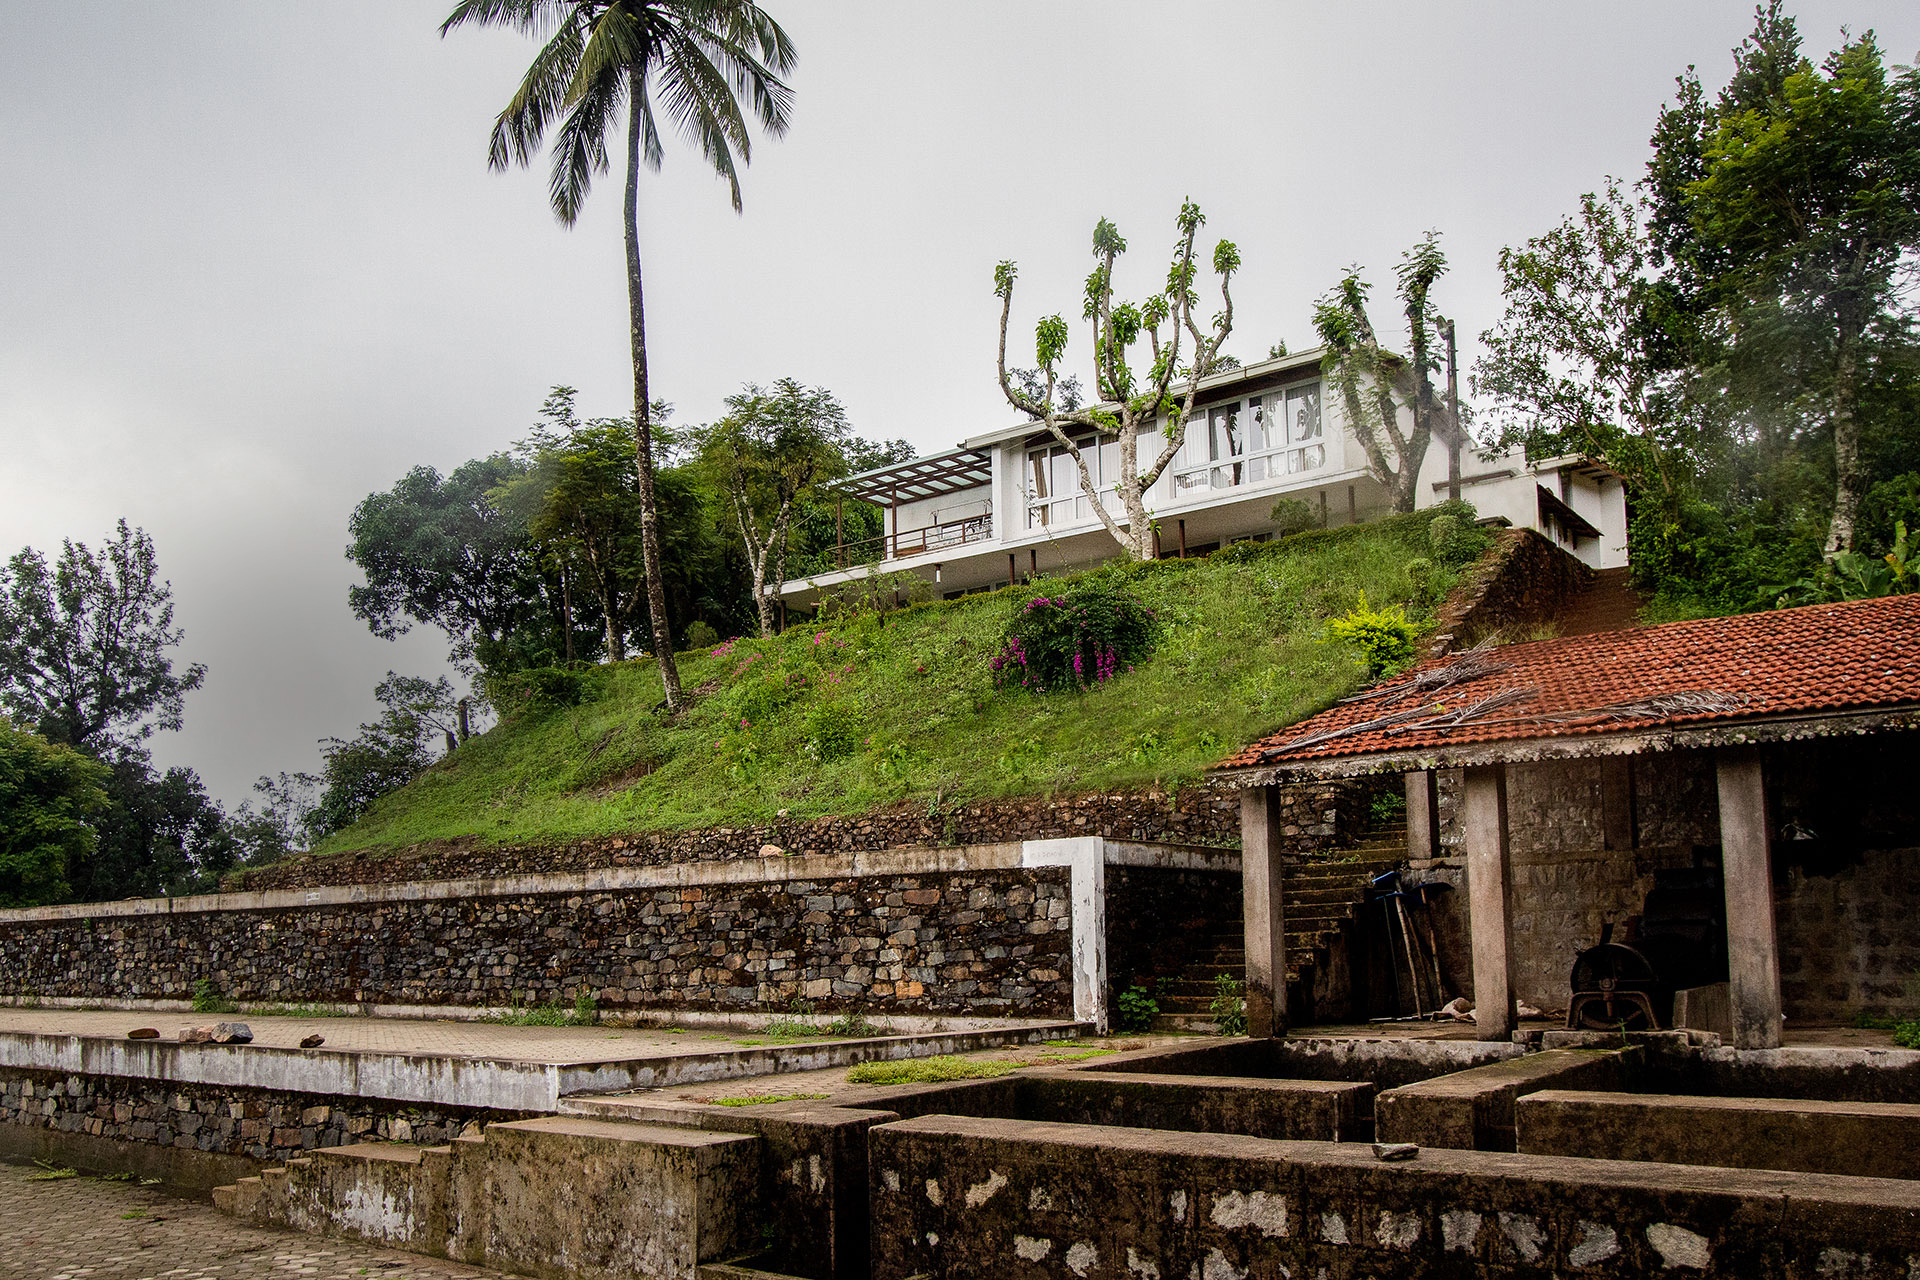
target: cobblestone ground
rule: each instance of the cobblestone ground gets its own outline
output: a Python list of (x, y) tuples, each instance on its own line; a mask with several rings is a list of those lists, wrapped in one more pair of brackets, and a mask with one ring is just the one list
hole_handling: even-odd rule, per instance
[(282, 1280), (292, 1277), (338, 1280), (384, 1277), (430, 1280), (507, 1280), (500, 1273), (415, 1256), (360, 1243), (243, 1225), (219, 1213), (208, 1203), (178, 1198), (153, 1187), (75, 1177), (49, 1181), (29, 1180), (40, 1169), (0, 1162), (0, 1274), (15, 1280)]

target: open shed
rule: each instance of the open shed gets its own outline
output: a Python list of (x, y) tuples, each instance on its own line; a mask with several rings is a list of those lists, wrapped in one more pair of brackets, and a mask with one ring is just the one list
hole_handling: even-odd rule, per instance
[[(1385, 774), (1406, 776), (1410, 858), (1431, 859), (1445, 844), (1462, 855), (1476, 1021), (1482, 1039), (1507, 1039), (1515, 1029), (1516, 919), (1524, 923), (1518, 950), (1548, 961), (1587, 940), (1558, 937), (1584, 915), (1548, 898), (1579, 871), (1617, 884), (1668, 862), (1715, 863), (1722, 891), (1732, 1036), (1740, 1049), (1778, 1046), (1783, 1014), (1781, 942), (1775, 887), (1809, 867), (1835, 885), (1820, 905), (1788, 920), (1798, 997), (1812, 1007), (1904, 994), (1920, 963), (1920, 779), (1920, 595), (1684, 622), (1466, 651), (1429, 661), (1244, 749), (1217, 768), (1214, 784), (1241, 792), (1248, 1015), (1254, 1034), (1278, 1035), (1287, 1026), (1279, 789), (1287, 784)], [(1547, 872), (1515, 888), (1514, 818), (1531, 832), (1530, 858)], [(1597, 916), (1620, 889), (1575, 886), (1576, 907)], [(1864, 965), (1891, 976), (1877, 987), (1849, 980)]]

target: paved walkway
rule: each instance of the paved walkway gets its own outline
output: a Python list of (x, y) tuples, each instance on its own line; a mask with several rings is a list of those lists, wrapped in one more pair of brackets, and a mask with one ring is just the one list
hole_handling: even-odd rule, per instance
[(0, 1031), (121, 1038), (136, 1027), (156, 1028), (163, 1039), (174, 1040), (181, 1028), (230, 1020), (248, 1023), (258, 1045), (291, 1048), (311, 1033), (324, 1036), (324, 1048), (555, 1064), (627, 1060), (711, 1053), (768, 1042), (764, 1036), (698, 1030), (675, 1031), (602, 1027), (537, 1027), (448, 1020), (344, 1017), (311, 1018), (178, 1012), (0, 1008)]
[(236, 1223), (202, 1202), (178, 1198), (138, 1184), (71, 1178), (49, 1181), (29, 1181), (39, 1168), (0, 1163), (0, 1275), (26, 1280), (278, 1280), (304, 1276), (316, 1280), (363, 1280), (367, 1277), (432, 1280), (496, 1280), (500, 1273), (362, 1244)]

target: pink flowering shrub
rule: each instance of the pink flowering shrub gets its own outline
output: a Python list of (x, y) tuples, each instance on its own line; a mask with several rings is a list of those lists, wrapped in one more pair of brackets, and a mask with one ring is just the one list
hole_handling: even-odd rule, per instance
[(1057, 594), (1037, 596), (1023, 605), (1008, 623), (999, 650), (989, 663), (997, 687), (1016, 687), (1039, 692), (1093, 688), (1129, 670), (1149, 657), (1161, 631), (1155, 613), (1126, 590), (1124, 579), (1119, 573), (1101, 573), (1084, 577)]

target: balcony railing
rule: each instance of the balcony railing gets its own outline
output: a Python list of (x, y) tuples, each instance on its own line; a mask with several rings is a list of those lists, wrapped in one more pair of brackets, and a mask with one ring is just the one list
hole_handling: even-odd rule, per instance
[(991, 539), (994, 535), (991, 507), (985, 512), (965, 519), (895, 532), (843, 544), (837, 548), (839, 567), (843, 568), (925, 555)]

